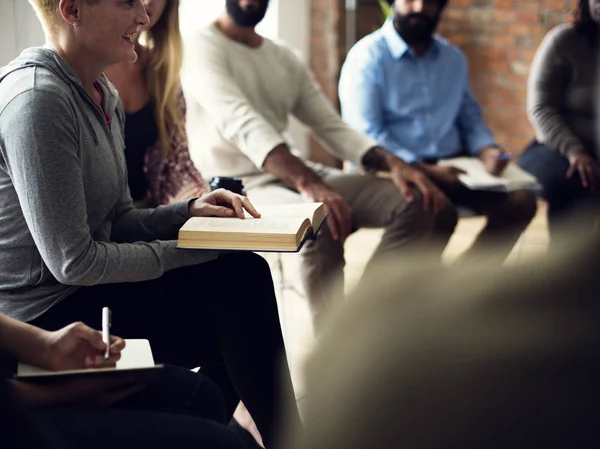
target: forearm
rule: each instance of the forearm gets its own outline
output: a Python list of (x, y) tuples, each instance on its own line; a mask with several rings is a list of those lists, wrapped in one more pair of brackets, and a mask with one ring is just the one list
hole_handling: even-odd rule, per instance
[(580, 139), (574, 134), (557, 108), (548, 105), (536, 104), (529, 109), (528, 114), (531, 123), (539, 140), (540, 140), (549, 147), (557, 151), (564, 156), (569, 156), (585, 152), (586, 150)]
[(378, 147), (374, 147), (367, 152), (363, 158), (362, 163), (364, 168), (369, 171), (391, 171), (396, 166), (405, 164), (407, 163), (393, 154)]
[(299, 158), (291, 153), (286, 145), (281, 144), (271, 151), (265, 160), (263, 167), (269, 172), (275, 175), (285, 184), (301, 192), (310, 186), (315, 184), (322, 183), (321, 178)]
[(188, 210), (188, 206), (187, 202), (181, 202), (168, 205), (161, 205), (153, 209), (139, 209), (135, 208), (127, 209), (122, 213), (122, 209), (117, 212), (113, 225), (112, 236), (113, 240), (120, 243), (141, 241), (150, 242), (156, 240), (171, 240), (176, 239), (180, 227), (190, 218)]
[(36, 327), (0, 314), (0, 351), (22, 362), (39, 365), (41, 360), (45, 357), (43, 349), (46, 331)]

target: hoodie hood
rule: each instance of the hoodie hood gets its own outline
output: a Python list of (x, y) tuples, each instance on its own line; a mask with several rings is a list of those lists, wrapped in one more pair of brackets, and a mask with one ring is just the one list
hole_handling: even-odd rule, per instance
[(43, 47), (34, 47), (25, 50), (15, 59), (6, 66), (0, 69), (0, 83), (9, 74), (17, 70), (29, 67), (40, 67), (45, 68), (57, 75), (63, 80), (68, 83), (72, 83), (82, 87), (81, 81), (68, 64), (53, 50)]
[[(53, 50), (43, 47), (33, 47), (25, 50), (5, 67), (0, 68), (0, 84), (13, 73), (23, 69), (32, 68), (39, 68), (47, 70), (60, 79), (71, 92), (72, 96), (79, 104), (79, 108), (82, 108), (84, 103), (89, 103), (97, 110), (98, 116), (103, 118), (103, 113), (97, 106), (85, 90), (80, 79), (67, 62)], [(104, 94), (105, 108), (112, 118), (115, 114), (120, 114), (119, 107), (119, 99), (118, 94), (112, 85), (102, 73), (96, 81), (100, 84)], [(92, 129), (87, 115), (83, 115), (88, 122), (87, 125)], [(95, 143), (98, 143), (98, 136), (94, 132), (94, 137)]]

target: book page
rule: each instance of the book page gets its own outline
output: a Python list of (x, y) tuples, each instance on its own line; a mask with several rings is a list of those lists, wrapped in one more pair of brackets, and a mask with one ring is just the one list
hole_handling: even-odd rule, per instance
[(318, 202), (316, 203), (303, 203), (279, 205), (264, 205), (256, 208), (260, 214), (261, 213), (262, 218), (307, 218), (312, 219), (315, 212), (323, 203)]
[(536, 178), (524, 171), (514, 164), (509, 164), (501, 176), (496, 177), (487, 172), (482, 162), (478, 159), (474, 157), (458, 157), (460, 158), (443, 159), (438, 162), (439, 165), (456, 167), (468, 172), (459, 176), (460, 181), (467, 186), (473, 188), (490, 188), (503, 186), (508, 187), (512, 185), (527, 187), (534, 187), (538, 184)]
[(258, 219), (250, 217), (245, 219), (233, 218), (209, 217), (191, 217), (184, 225), (181, 229), (181, 232), (207, 231), (214, 232), (245, 233), (293, 234), (296, 234), (299, 228), (306, 219), (306, 217), (293, 217), (289, 218), (281, 217), (262, 217)]
[(505, 179), (510, 183), (520, 183), (524, 184), (531, 183), (538, 183), (537, 178), (523, 170), (518, 166), (514, 164), (509, 164), (506, 169), (502, 174), (502, 178)]
[(151, 367), (155, 366), (153, 357), (149, 341), (145, 339), (125, 339), (126, 345), (121, 354), (121, 358), (117, 363), (115, 368), (108, 368), (88, 369), (64, 371), (51, 371), (35, 366), (23, 363), (18, 364), (17, 376), (59, 375), (64, 374), (82, 372), (107, 371), (111, 371), (131, 369)]

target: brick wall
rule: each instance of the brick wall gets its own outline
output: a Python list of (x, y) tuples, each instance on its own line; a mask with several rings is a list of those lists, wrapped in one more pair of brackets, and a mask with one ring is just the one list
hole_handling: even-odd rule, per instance
[[(542, 38), (547, 31), (558, 24), (571, 20), (571, 13), (577, 1), (571, 0), (450, 0), (438, 32), (463, 49), (469, 61), (472, 88), (484, 111), (485, 118), (500, 143), (519, 153), (533, 136), (526, 114), (526, 87), (529, 65)], [(381, 14), (376, 0), (358, 0), (358, 39), (381, 25)]]
[(477, 98), (482, 106), (487, 123), (491, 127), (500, 143), (515, 151), (521, 151), (534, 135), (526, 115), (526, 86), (529, 67), (539, 43), (548, 30), (561, 23), (572, 20), (571, 13), (577, 2), (569, 0), (450, 0), (450, 5), (444, 16), (440, 30), (441, 34), (463, 49), (469, 61), (472, 87)]

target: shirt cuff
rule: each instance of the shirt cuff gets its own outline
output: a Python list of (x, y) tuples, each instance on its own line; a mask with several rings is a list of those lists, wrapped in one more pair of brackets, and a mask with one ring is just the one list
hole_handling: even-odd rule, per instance
[(478, 140), (474, 140), (469, 142), (468, 149), (470, 154), (474, 156), (478, 156), (483, 150), (491, 147), (499, 149), (504, 151), (504, 148), (493, 140), (485, 139)]
[(188, 220), (191, 216), (189, 212), (189, 206), (191, 202), (198, 198), (190, 198), (192, 199), (187, 199), (175, 202), (170, 207), (176, 217), (180, 218), (184, 222)]
[(414, 154), (407, 150), (402, 149), (398, 149), (396, 150), (391, 152), (396, 156), (408, 164), (413, 164), (420, 163), (424, 160), (418, 156)]
[(283, 139), (279, 136), (273, 136), (272, 138), (266, 139), (260, 143), (261, 144), (256, 146), (260, 148), (255, 150), (249, 151), (244, 151), (244, 153), (254, 164), (254, 165), (260, 169), (263, 169), (264, 163), (269, 154), (277, 147), (283, 144), (287, 145), (288, 143)]
[(564, 151), (564, 156), (568, 158), (580, 154), (587, 153), (587, 152), (584, 146), (580, 145), (570, 145), (567, 150)]
[(360, 149), (356, 154), (355, 158), (349, 160), (354, 166), (359, 167), (363, 167), (363, 162), (364, 158), (368, 152), (379, 145), (375, 141), (371, 141), (366, 144), (359, 147)]

